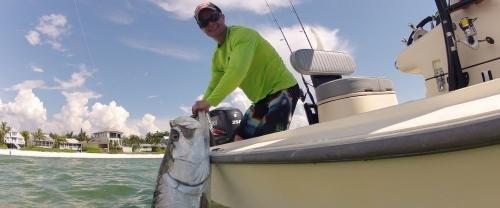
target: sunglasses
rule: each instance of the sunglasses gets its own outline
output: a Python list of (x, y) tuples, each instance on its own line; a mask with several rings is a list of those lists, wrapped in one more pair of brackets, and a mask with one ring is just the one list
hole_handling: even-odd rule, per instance
[(214, 22), (220, 19), (221, 13), (219, 12), (214, 12), (212, 13), (206, 17), (202, 19), (203, 18), (195, 18), (199, 27), (202, 28), (206, 27), (209, 23), (210, 22)]

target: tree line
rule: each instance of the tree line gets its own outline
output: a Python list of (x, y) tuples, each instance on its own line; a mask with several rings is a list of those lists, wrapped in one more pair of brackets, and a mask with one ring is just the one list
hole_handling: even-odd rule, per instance
[(140, 147), (140, 144), (150, 144), (152, 145), (154, 149), (161, 146), (162, 145), (165, 138), (169, 136), (169, 132), (167, 131), (163, 132), (157, 131), (153, 133), (149, 132), (143, 137), (141, 137), (137, 135), (133, 135), (133, 134), (123, 138), (123, 143), (127, 145), (128, 146), (132, 147), (133, 151)]
[[(133, 148), (135, 147), (138, 148), (140, 144), (146, 143), (155, 146), (161, 146), (164, 138), (170, 136), (168, 131), (163, 132), (157, 131), (155, 133), (149, 132), (143, 137), (136, 135), (130, 135), (127, 137), (123, 137), (123, 143)], [(73, 131), (63, 134), (49, 133), (49, 137), (54, 140), (54, 148), (59, 148), (60, 144), (66, 142), (66, 139), (70, 138), (74, 138), (80, 142), (89, 142), (92, 138), (81, 128), (80, 131), (77, 135)], [(20, 132), (21, 136), (25, 139), (26, 145), (31, 144), (32, 142), (45, 140), (45, 136), (46, 134), (42, 129), (38, 128), (35, 132), (30, 132), (25, 130)], [(2, 121), (0, 124), (0, 147), (5, 145), (4, 139), (6, 135), (10, 133), (12, 129), (7, 122)], [(33, 141), (29, 142), (32, 137)]]

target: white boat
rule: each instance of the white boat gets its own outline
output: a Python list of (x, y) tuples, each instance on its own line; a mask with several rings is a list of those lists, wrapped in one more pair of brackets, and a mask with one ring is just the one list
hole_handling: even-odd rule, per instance
[[(317, 79), (315, 85), (319, 123), (300, 128), (272, 134), (248, 140), (212, 147), (211, 159), (212, 165), (210, 199), (218, 204), (229, 207), (471, 207), (498, 207), (500, 203), (500, 100), (500, 54), (500, 48), (493, 40), (500, 38), (500, 28), (496, 22), (500, 19), (500, 0), (464, 0), (448, 5), (445, 0), (435, 0), (440, 16), (427, 18), (416, 27), (407, 46), (397, 58), (396, 64), (401, 72), (419, 74), (425, 78), (427, 90), (426, 98), (401, 104), (397, 103), (391, 81), (381, 78), (346, 78), (323, 82), (319, 76), (342, 75), (352, 73), (356, 65), (348, 54), (327, 51), (301, 50), (292, 53), (291, 63), (297, 71)], [(428, 31), (422, 28), (427, 21), (438, 24)]]

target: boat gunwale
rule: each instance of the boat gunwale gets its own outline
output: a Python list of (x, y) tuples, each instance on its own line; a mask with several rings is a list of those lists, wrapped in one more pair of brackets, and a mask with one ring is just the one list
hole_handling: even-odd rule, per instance
[(237, 163), (272, 164), (281, 163), (285, 164), (296, 163), (344, 162), (384, 159), (424, 155), (463, 150), (498, 144), (500, 144), (500, 111), (494, 113), (490, 112), (478, 115), (468, 119), (449, 123), (446, 125), (415, 129), (398, 132), (388, 132), (388, 134), (374, 135), (366, 135), (366, 137), (359, 137), (352, 140), (348, 143), (339, 143), (333, 139), (328, 143), (321, 144), (324, 146), (314, 145), (306, 146), (302, 148), (290, 149), (279, 149), (279, 148), (229, 154), (227, 153), (218, 154), (215, 151), (211, 156), (211, 163), (216, 164)]

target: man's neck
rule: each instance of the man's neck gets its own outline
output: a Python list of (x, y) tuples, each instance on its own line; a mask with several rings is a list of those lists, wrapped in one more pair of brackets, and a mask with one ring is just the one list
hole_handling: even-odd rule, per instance
[(215, 38), (219, 45), (222, 45), (224, 42), (226, 38), (228, 28), (226, 25), (222, 33), (223, 34), (221, 34)]

